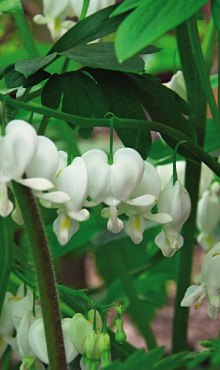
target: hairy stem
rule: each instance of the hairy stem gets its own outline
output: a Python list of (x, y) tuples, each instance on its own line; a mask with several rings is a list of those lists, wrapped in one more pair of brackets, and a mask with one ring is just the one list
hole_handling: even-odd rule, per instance
[(39, 292), (44, 324), (47, 347), (50, 367), (50, 370), (67, 370), (66, 358), (65, 353), (59, 308), (58, 298), (55, 283), (55, 277), (54, 273), (47, 241), (40, 215), (32, 192), (30, 189), (12, 181), (12, 186), (18, 202), (24, 222), (30, 246), (33, 256)]

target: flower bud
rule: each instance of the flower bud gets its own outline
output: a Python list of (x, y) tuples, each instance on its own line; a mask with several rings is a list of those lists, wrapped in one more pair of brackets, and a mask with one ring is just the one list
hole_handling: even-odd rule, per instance
[(115, 339), (119, 344), (123, 344), (126, 339), (126, 335), (123, 329), (123, 320), (121, 318), (117, 318), (115, 322), (117, 327), (117, 331), (115, 335)]

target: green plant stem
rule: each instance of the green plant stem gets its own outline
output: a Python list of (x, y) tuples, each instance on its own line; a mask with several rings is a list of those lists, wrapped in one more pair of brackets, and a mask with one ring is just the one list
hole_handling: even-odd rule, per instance
[[(158, 122), (142, 120), (130, 119), (122, 119), (115, 117), (114, 120), (114, 128), (130, 128), (134, 127), (138, 128), (147, 129), (153, 131), (159, 132), (163, 135), (164, 134), (171, 137), (177, 141), (177, 142), (182, 140), (187, 142), (182, 144), (186, 149), (197, 157), (200, 162), (200, 160), (203, 162), (214, 172), (220, 177), (220, 166), (218, 162), (191, 139), (186, 135), (175, 129)], [(6, 100), (7, 104), (15, 107), (19, 107), (28, 111), (33, 112), (52, 117), (78, 125), (81, 127), (110, 127), (111, 119), (107, 118), (103, 119), (96, 119), (76, 116), (65, 113), (59, 112), (49, 108), (43, 107), (36, 105), (25, 103), (18, 101), (6, 96)], [(2, 101), (5, 95), (0, 93), (0, 100)]]
[(35, 58), (39, 56), (38, 52), (36, 48), (26, 20), (23, 12), (19, 11), (12, 13), (14, 17), (16, 23), (21, 35), (22, 39), (27, 51), (29, 54), (31, 58)]
[[(218, 106), (219, 118), (220, 116), (220, 68), (218, 68)], [(218, 57), (220, 61), (220, 33), (218, 30)]]
[(44, 115), (42, 118), (41, 123), (38, 129), (37, 134), (40, 135), (44, 135), (45, 132), (50, 119), (50, 117)]
[[(173, 352), (176, 353), (188, 349), (187, 338), (187, 329), (189, 309), (181, 307), (180, 304), (184, 296), (184, 294), (191, 282), (191, 275), (195, 238), (196, 216), (201, 165), (187, 161), (185, 176), (185, 186), (191, 198), (191, 214), (184, 226), (182, 234), (184, 239), (184, 244), (179, 253), (177, 281), (177, 288), (175, 302), (175, 309), (173, 325)], [(200, 147), (203, 147), (205, 133), (205, 129), (207, 110), (207, 103), (198, 69), (198, 63), (196, 63), (196, 56), (194, 59), (194, 51), (191, 44), (192, 36), (189, 35), (189, 23), (192, 23), (192, 20), (185, 22), (176, 28), (176, 34), (181, 63), (186, 83), (188, 101), (194, 115), (190, 119), (195, 129)], [(209, 70), (205, 69), (206, 78)], [(194, 36), (199, 37), (197, 31)], [(198, 44), (199, 38), (196, 42)]]
[(143, 336), (147, 344), (149, 350), (154, 349), (152, 348), (158, 347), (153, 333), (150, 327), (149, 322), (146, 316), (146, 312), (144, 308), (140, 299), (139, 299), (131, 278), (129, 274), (125, 265), (123, 256), (120, 249), (120, 244), (115, 242), (112, 246), (113, 249), (114, 267), (117, 270), (116, 273), (119, 278), (120, 279), (125, 292), (129, 300), (129, 306), (128, 311), (133, 321), (137, 326), (140, 332)]
[(83, 3), (83, 5), (79, 20), (80, 21), (86, 17), (87, 12), (90, 2), (90, 0), (84, 0)]
[(27, 232), (27, 235), (33, 256), (37, 280), (44, 325), (49, 360), (50, 370), (67, 370), (66, 358), (65, 354), (63, 338), (57, 293), (55, 283), (55, 278), (47, 241), (40, 215), (32, 192), (29, 188), (25, 187), (14, 181), (12, 181), (13, 190), (17, 199)]
[(201, 84), (203, 89), (212, 114), (215, 125), (219, 139), (220, 142), (220, 126), (218, 109), (215, 100), (214, 96), (209, 79), (209, 74), (207, 74), (207, 67), (204, 60), (201, 47), (197, 26), (195, 15), (188, 20), (191, 43), (200, 78)]

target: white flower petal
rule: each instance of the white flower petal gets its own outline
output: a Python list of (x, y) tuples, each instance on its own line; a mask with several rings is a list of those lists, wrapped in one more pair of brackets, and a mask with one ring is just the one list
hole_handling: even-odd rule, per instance
[(88, 178), (86, 166), (84, 162), (80, 157), (76, 157), (73, 161), (72, 164), (65, 168), (60, 174), (57, 180), (56, 186), (58, 190), (60, 190), (64, 192), (70, 196), (71, 200), (65, 203), (65, 206), (67, 213), (71, 212), (78, 213), (81, 209), (86, 199), (88, 192)]
[(139, 184), (142, 178), (144, 171), (144, 162), (139, 153), (133, 149), (129, 148), (124, 148), (117, 150), (113, 157), (113, 163), (110, 167), (111, 171), (110, 179), (111, 183), (111, 188), (109, 196), (104, 201), (107, 205), (111, 205), (116, 206), (122, 201), (126, 202), (131, 194), (136, 188)]
[(34, 190), (40, 191), (52, 189), (55, 186), (49, 180), (42, 178), (27, 178), (25, 179), (18, 179), (17, 182)]
[(191, 306), (194, 302), (196, 298), (204, 294), (205, 292), (205, 290), (203, 286), (197, 286), (193, 285), (188, 288), (182, 301), (181, 304), (182, 307), (187, 307)]
[(42, 192), (35, 191), (34, 194), (37, 197), (43, 200), (47, 200), (49, 202), (60, 204), (64, 203), (70, 200), (71, 199), (70, 196), (65, 193), (61, 191), (54, 191), (46, 193), (42, 193)]
[(53, 230), (56, 235), (58, 240), (61, 245), (64, 245), (68, 243), (73, 234), (77, 232), (79, 228), (79, 224), (78, 221), (73, 220), (68, 216), (64, 213), (60, 213), (57, 218), (54, 222), (53, 226)]
[(123, 223), (117, 216), (117, 207), (113, 206), (110, 206), (110, 217), (108, 223), (107, 222), (107, 227), (109, 230), (110, 231), (116, 234), (117, 234), (121, 231), (123, 227)]
[(28, 168), (27, 167), (26, 173), (28, 178), (34, 178), (38, 177), (41, 178), (45, 178), (51, 181), (56, 172), (58, 166), (59, 160), (58, 152), (56, 147), (55, 145), (51, 140), (44, 136), (38, 136), (38, 145), (36, 154), (33, 160)]
[(157, 200), (154, 195), (149, 194), (145, 194), (143, 195), (138, 197), (130, 200), (127, 200), (126, 203), (132, 206), (147, 206), (151, 205), (152, 206), (151, 209)]
[(22, 318), (21, 323), (18, 329), (17, 336), (17, 340), (20, 354), (22, 357), (23, 358), (25, 356), (31, 356), (35, 357), (33, 352), (30, 347), (28, 339), (28, 334), (30, 326), (31, 326), (36, 319), (35, 318), (33, 315), (32, 311), (29, 309), (27, 309)]
[[(92, 203), (91, 205), (96, 205), (100, 203), (109, 195), (110, 189), (110, 167), (108, 164), (108, 159), (107, 155), (103, 151), (94, 149), (89, 151), (85, 153), (81, 157), (85, 163), (88, 173), (89, 184), (88, 185), (88, 195), (90, 196)], [(87, 201), (86, 205), (89, 203)]]
[(9, 122), (6, 126), (5, 132), (5, 136), (0, 138), (0, 164), (1, 162), (0, 171), (0, 182), (7, 182), (21, 178), (24, 173), (31, 163), (36, 153), (38, 144), (37, 139), (37, 135), (34, 129), (31, 125), (24, 121), (20, 120), (14, 120)]
[(8, 199), (7, 186), (5, 183), (0, 183), (0, 214), (2, 217), (6, 217), (10, 214), (13, 209), (13, 203)]
[(145, 229), (146, 225), (146, 222), (143, 217), (142, 217), (138, 215), (134, 215), (130, 217), (125, 227), (125, 229), (126, 233), (130, 236), (132, 240), (135, 244), (139, 244), (143, 239), (143, 233)]

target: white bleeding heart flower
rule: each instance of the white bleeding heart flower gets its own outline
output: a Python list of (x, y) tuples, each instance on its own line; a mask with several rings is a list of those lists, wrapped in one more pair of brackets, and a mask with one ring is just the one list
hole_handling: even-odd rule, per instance
[(220, 219), (220, 206), (219, 201), (220, 185), (218, 182), (214, 182), (211, 187), (211, 191), (205, 191), (202, 196), (198, 203), (197, 220), (197, 225), (200, 232), (197, 238), (197, 240), (207, 252), (210, 250), (218, 239), (217, 235), (215, 235), (215, 231), (219, 223)]
[[(79, 228), (79, 222), (88, 220), (89, 216), (89, 212), (85, 209), (82, 208), (87, 196), (88, 192), (88, 176), (86, 167), (84, 161), (80, 157), (76, 157), (68, 167), (59, 170), (55, 184), (55, 189), (64, 193), (68, 195), (70, 200), (67, 201), (62, 204), (57, 204), (53, 203), (53, 206), (58, 206), (58, 218), (54, 221), (53, 229), (57, 237), (60, 244), (63, 245), (69, 241), (73, 234), (77, 232)], [(47, 194), (53, 194), (53, 192)]]
[[(31, 350), (37, 358), (41, 360), (44, 364), (49, 364), (45, 334), (43, 322), (43, 318), (39, 318), (33, 322), (29, 329), (28, 334), (28, 344)], [(69, 329), (71, 320), (70, 318), (66, 318), (61, 321), (62, 329), (63, 333), (64, 343), (65, 350), (67, 363), (69, 363), (78, 355), (78, 351), (74, 347), (70, 339), (69, 333)]]
[(191, 211), (191, 201), (188, 193), (184, 186), (177, 180), (173, 186), (173, 177), (171, 177), (170, 181), (167, 186), (163, 190), (159, 200), (157, 204), (158, 211), (166, 213), (170, 215), (173, 219), (173, 221), (163, 225), (163, 229), (160, 234), (158, 234), (155, 240), (156, 245), (160, 248), (165, 257), (169, 257), (173, 255), (183, 244), (183, 238), (180, 234), (183, 225), (188, 218)]
[[(210, 168), (203, 163), (202, 162), (201, 171), (200, 181), (199, 188), (199, 195), (201, 196), (209, 187), (214, 177), (214, 175)], [(161, 180), (161, 189), (163, 190), (168, 183), (173, 173), (173, 163), (168, 163), (170, 164), (160, 165), (156, 167), (156, 168)], [(186, 162), (184, 161), (177, 161), (176, 163), (177, 175), (178, 179), (182, 185), (184, 185), (185, 179), (185, 172)]]
[(132, 192), (127, 202), (122, 202), (118, 207), (118, 214), (125, 213), (129, 218), (129, 219), (125, 227), (126, 232), (131, 238), (135, 244), (139, 244), (143, 238), (143, 233), (146, 227), (146, 220), (150, 220), (155, 222), (164, 224), (173, 220), (169, 214), (165, 213), (152, 214), (151, 210), (158, 200), (161, 190), (160, 178), (156, 170), (153, 165), (148, 162), (144, 162), (145, 167), (143, 176), (140, 183), (136, 189)]
[(91, 199), (91, 201), (86, 201), (85, 206), (92, 207), (103, 202), (110, 207), (109, 211), (102, 211), (102, 217), (110, 217), (108, 224), (108, 228), (113, 232), (118, 233), (122, 229), (123, 225), (122, 221), (117, 218), (117, 207), (120, 203), (129, 201), (129, 196), (138, 186), (142, 178), (144, 171), (144, 162), (139, 153), (133, 149), (129, 148), (123, 148), (116, 151), (113, 157), (113, 164), (108, 164), (108, 157), (105, 152), (98, 150), (91, 150), (83, 154), (82, 158), (86, 165), (89, 180), (88, 195)]
[[(220, 308), (220, 271), (219, 267), (220, 263), (220, 243), (218, 243), (208, 252), (204, 259), (202, 263), (201, 271), (201, 275), (196, 276), (194, 280), (197, 285), (193, 285), (188, 288), (182, 301), (181, 306), (185, 307), (190, 307), (193, 303), (195, 306), (198, 309), (203, 299), (207, 296), (209, 305), (208, 308), (208, 314), (211, 319), (215, 320), (218, 312)], [(194, 302), (198, 297), (198, 301), (194, 304), (195, 303)]]
[[(13, 120), (6, 125), (4, 137), (0, 136), (0, 213), (5, 218), (12, 210), (12, 203), (8, 200), (7, 187), (10, 183), (11, 179), (38, 192), (41, 192), (53, 188), (53, 185), (47, 177), (41, 177), (42, 172), (46, 173), (49, 169), (53, 171), (58, 162), (58, 157), (52, 158), (50, 155), (48, 162), (43, 163), (38, 159), (42, 153), (42, 145), (44, 148), (49, 145), (51, 152), (51, 145), (53, 148), (53, 154), (56, 149), (50, 140), (42, 137), (39, 139), (33, 127), (25, 121), (19, 120)], [(26, 171), (30, 171), (30, 178), (23, 178), (23, 176)], [(31, 170), (31, 165), (34, 161), (34, 171)]]

